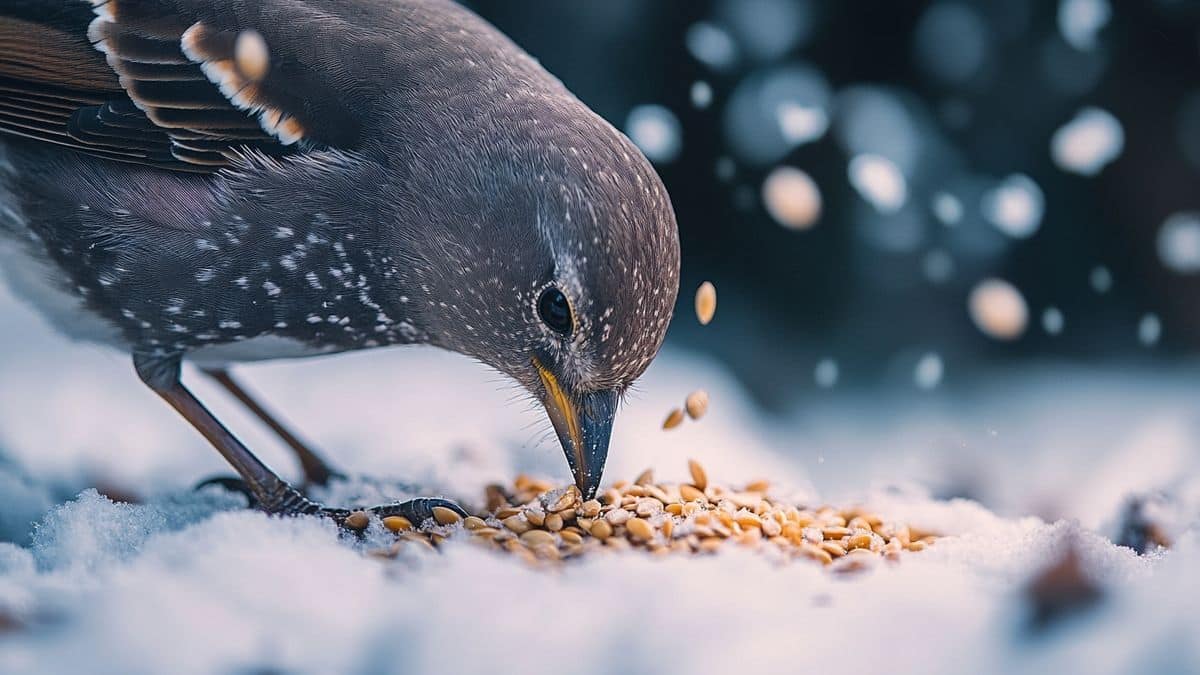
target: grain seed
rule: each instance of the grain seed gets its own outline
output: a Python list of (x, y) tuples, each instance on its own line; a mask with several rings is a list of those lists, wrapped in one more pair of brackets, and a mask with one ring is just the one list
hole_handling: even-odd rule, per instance
[(695, 311), (698, 319), (701, 325), (708, 325), (713, 319), (716, 309), (717, 300), (715, 287), (710, 281), (705, 281), (698, 288), (695, 295)]
[(413, 525), (407, 518), (400, 516), (389, 516), (382, 519), (383, 525), (389, 530), (393, 532), (400, 532), (413, 529)]
[(591, 525), (590, 534), (594, 537), (603, 541), (607, 539), (613, 535), (613, 526), (606, 520), (597, 520)]
[(505, 527), (517, 534), (522, 534), (530, 530), (532, 526), (529, 522), (518, 515), (513, 515), (503, 520), (502, 522)]
[(449, 508), (441, 506), (435, 506), (431, 508), (434, 519), (439, 525), (452, 525), (460, 522), (462, 518), (457, 512)]
[(699, 420), (707, 412), (709, 401), (709, 396), (707, 392), (703, 390), (696, 390), (687, 396), (685, 403), (685, 408), (689, 417), (694, 420)]
[(706, 502), (707, 500), (702, 490), (688, 484), (681, 484), (679, 487), (680, 497), (686, 502)]
[(681, 425), (684, 420), (685, 416), (684, 412), (680, 408), (675, 408), (669, 412), (662, 425), (663, 430), (671, 430)]
[(520, 536), (521, 542), (532, 548), (539, 546), (546, 545), (554, 546), (555, 542), (555, 535), (544, 530), (529, 530)]
[(688, 466), (692, 479), (692, 483), (699, 491), (704, 491), (708, 484), (708, 480), (707, 475), (703, 467), (699, 463), (694, 460), (688, 459)]
[(654, 529), (647, 521), (640, 518), (632, 518), (626, 523), (626, 527), (631, 537), (644, 541), (651, 539), (654, 535)]
[(358, 530), (363, 530), (369, 525), (370, 517), (365, 511), (356, 511), (349, 514), (344, 521), (345, 526), (351, 529)]

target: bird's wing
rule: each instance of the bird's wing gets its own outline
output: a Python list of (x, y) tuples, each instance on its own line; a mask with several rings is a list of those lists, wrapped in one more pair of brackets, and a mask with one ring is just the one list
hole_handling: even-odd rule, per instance
[(342, 12), (322, 11), (301, 0), (251, 0), (235, 3), (189, 0), (7, 0), (0, 8), (0, 132), (72, 148), (96, 156), (181, 171), (210, 172), (231, 165), (247, 147), (273, 155), (323, 148), (354, 149), (361, 129), (363, 110), (352, 105), (353, 92), (362, 86), (350, 71), (370, 55), (371, 43), (352, 39), (357, 32)]

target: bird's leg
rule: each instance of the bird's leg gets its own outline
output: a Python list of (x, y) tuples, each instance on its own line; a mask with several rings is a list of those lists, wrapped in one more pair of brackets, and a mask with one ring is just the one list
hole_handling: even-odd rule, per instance
[[(240, 475), (257, 506), (268, 513), (284, 515), (323, 515), (342, 525), (352, 510), (326, 507), (309, 499), (282, 479), (263, 463), (230, 432), (181, 382), (181, 355), (153, 356), (134, 354), (134, 365), (142, 381), (173, 407), (216, 448)], [(432, 507), (445, 506), (465, 516), (465, 512), (457, 505), (447, 500), (435, 498), (421, 498), (365, 509), (381, 516), (401, 515), (418, 524), (433, 515)]]
[(218, 383), (270, 428), (291, 448), (301, 465), (306, 485), (325, 486), (332, 477), (343, 477), (339, 473), (331, 469), (321, 456), (311, 449), (251, 396), (232, 376), (227, 369), (201, 369), (203, 373)]

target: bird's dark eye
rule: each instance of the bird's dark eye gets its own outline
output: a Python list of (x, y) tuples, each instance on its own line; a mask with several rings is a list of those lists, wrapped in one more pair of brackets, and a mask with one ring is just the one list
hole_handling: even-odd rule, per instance
[(573, 326), (573, 320), (570, 305), (565, 295), (558, 288), (550, 287), (543, 292), (538, 301), (538, 313), (542, 321), (551, 329), (565, 336), (571, 333)]

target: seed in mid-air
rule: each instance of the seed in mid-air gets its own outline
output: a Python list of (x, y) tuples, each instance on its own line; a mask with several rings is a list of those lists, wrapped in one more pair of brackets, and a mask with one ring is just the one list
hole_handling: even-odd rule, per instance
[(674, 429), (684, 422), (685, 414), (683, 410), (677, 408), (672, 409), (664, 421), (662, 427), (665, 430)]
[(717, 300), (715, 287), (711, 282), (705, 281), (700, 286), (696, 292), (695, 299), (695, 309), (697, 317), (701, 325), (708, 325), (713, 319), (716, 309), (716, 304)]
[(693, 480), (693, 485), (698, 489), (702, 491), (706, 489), (708, 482), (707, 475), (702, 465), (694, 460), (689, 459), (688, 464), (689, 470)]
[(238, 34), (235, 43), (235, 62), (240, 73), (252, 81), (260, 81), (266, 76), (270, 66), (270, 58), (269, 49), (262, 35), (254, 30), (244, 30)]
[(709, 401), (709, 397), (706, 391), (702, 390), (697, 390), (688, 395), (685, 406), (688, 416), (695, 420), (699, 420), (707, 411)]

